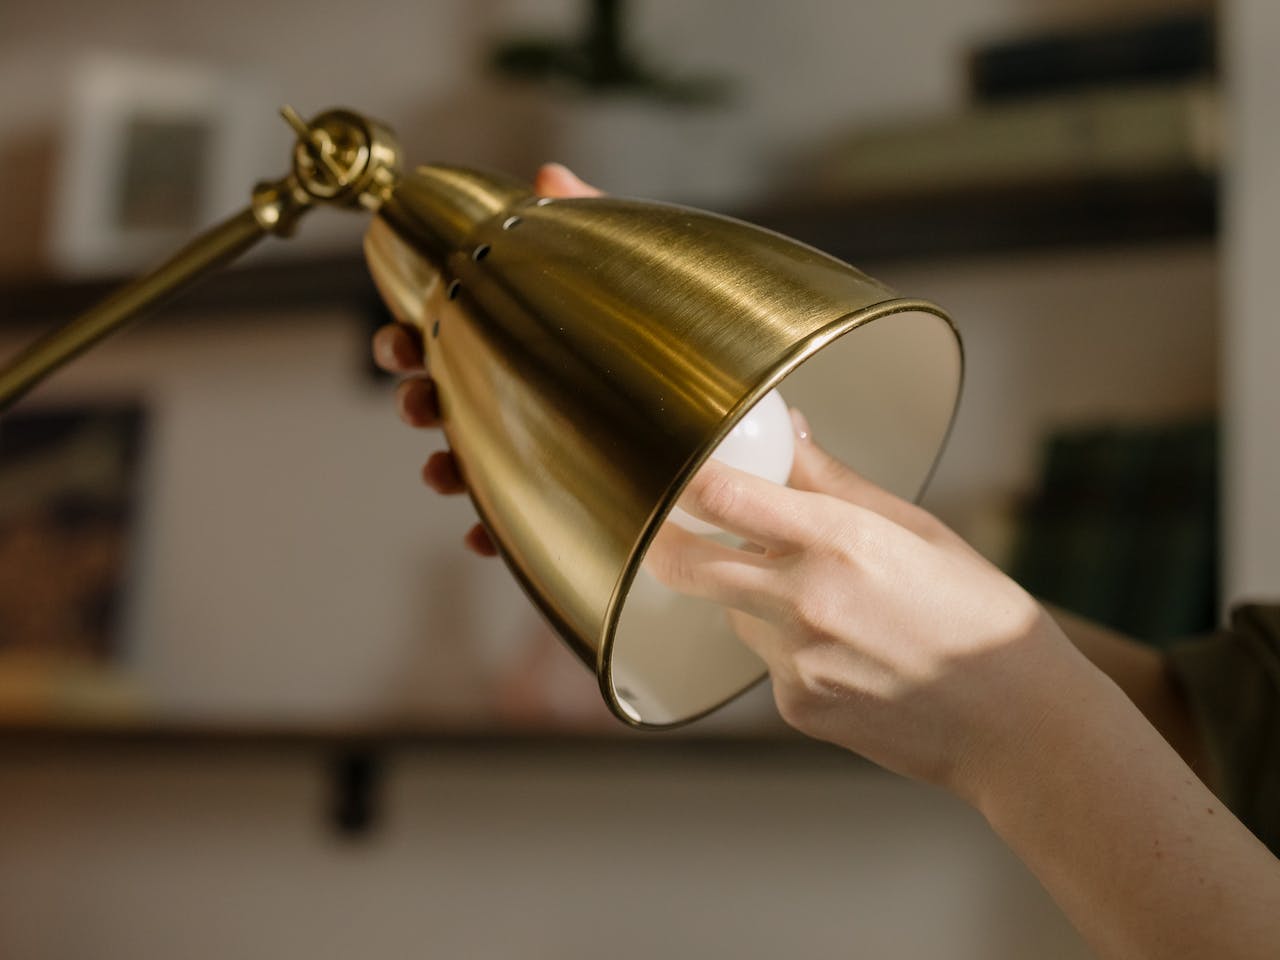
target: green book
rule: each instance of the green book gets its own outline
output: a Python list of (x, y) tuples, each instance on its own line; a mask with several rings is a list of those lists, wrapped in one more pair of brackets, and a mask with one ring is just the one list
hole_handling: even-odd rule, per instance
[(1211, 421), (1163, 426), (1109, 427), (1058, 432), (1046, 438), (1040, 486), (1026, 507), (1010, 571), (1016, 580), (1039, 598), (1139, 638), (1160, 641), (1212, 628), (1217, 606), (1217, 430)]
[(1218, 619), (1218, 449), (1216, 424), (1208, 421), (1174, 426), (1157, 432), (1152, 468), (1146, 484), (1147, 493), (1140, 519), (1141, 556), (1128, 575), (1126, 601), (1119, 623), (1129, 634), (1158, 643), (1212, 630)]

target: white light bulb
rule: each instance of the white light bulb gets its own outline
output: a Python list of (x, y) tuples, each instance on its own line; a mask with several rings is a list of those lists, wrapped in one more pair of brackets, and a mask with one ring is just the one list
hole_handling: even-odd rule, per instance
[[(771, 390), (744, 416), (740, 419), (711, 455), (712, 458), (775, 483), (785, 484), (790, 476), (795, 450), (794, 428), (787, 405), (776, 390)], [(720, 533), (719, 528), (698, 519), (678, 507), (669, 514), (669, 520), (686, 529), (699, 534)]]

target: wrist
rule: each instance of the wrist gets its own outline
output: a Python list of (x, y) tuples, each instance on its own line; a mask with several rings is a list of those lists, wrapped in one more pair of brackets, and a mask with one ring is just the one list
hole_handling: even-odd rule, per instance
[(1005, 740), (1000, 752), (969, 785), (968, 798), (995, 832), (1034, 873), (1100, 956), (1187, 957), (1265, 955), (1275, 941), (1272, 904), (1280, 882), (1275, 859), (1217, 800), (1116, 684), (1086, 662), (1051, 674), (1059, 685), (1037, 722)]
[(1053, 789), (1052, 781), (1072, 755), (1091, 727), (1100, 727), (1098, 734), (1106, 738), (1107, 717), (1114, 714), (1118, 702), (1129, 705), (1121, 690), (1068, 643), (1052, 643), (1039, 650), (1010, 678), (1001, 703), (1002, 719), (980, 750), (973, 750), (960, 770), (952, 790), (992, 823), (1011, 802), (1023, 802), (1034, 793)]

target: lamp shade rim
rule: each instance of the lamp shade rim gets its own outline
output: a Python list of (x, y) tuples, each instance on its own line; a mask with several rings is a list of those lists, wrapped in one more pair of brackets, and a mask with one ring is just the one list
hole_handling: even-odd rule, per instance
[(620, 701), (614, 685), (613, 656), (616, 634), (623, 604), (654, 537), (696, 473), (738, 422), (755, 404), (824, 347), (867, 323), (900, 313), (921, 312), (934, 315), (946, 323), (956, 342), (958, 378), (945, 430), (913, 498), (918, 500), (930, 484), (953, 430), (963, 388), (965, 362), (963, 342), (952, 318), (940, 306), (923, 299), (894, 297), (842, 315), (814, 331), (779, 360), (768, 374), (734, 406), (711, 439), (687, 460), (652, 511), (616, 583), (605, 614), (602, 639), (597, 648), (595, 669), (601, 693), (611, 712), (626, 725), (639, 730), (658, 731), (674, 729), (699, 720), (752, 689), (767, 677), (767, 669), (719, 700), (695, 712), (671, 721), (644, 720), (627, 709)]

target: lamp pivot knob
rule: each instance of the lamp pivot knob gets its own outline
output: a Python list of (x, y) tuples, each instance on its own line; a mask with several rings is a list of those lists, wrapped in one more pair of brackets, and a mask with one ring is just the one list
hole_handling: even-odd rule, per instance
[(279, 112), (297, 135), (293, 158), (293, 175), (299, 187), (313, 200), (334, 205), (377, 210), (392, 190), (400, 175), (400, 146), (393, 134), (383, 124), (350, 110), (330, 109), (306, 121), (291, 107), (286, 105)]

